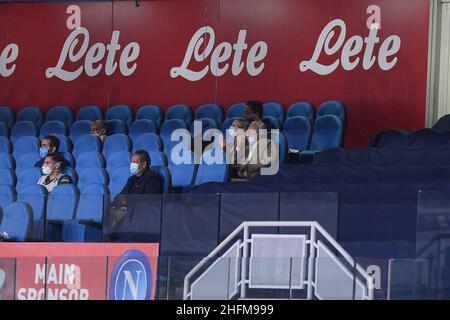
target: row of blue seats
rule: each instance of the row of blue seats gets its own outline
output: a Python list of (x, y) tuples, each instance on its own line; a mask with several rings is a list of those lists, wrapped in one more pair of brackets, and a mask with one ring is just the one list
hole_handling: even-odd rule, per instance
[[(217, 104), (210, 103), (198, 107), (195, 112), (188, 106), (183, 104), (174, 105), (168, 108), (165, 114), (160, 106), (152, 105), (147, 105), (140, 107), (135, 116), (133, 109), (125, 105), (116, 105), (107, 109), (106, 114), (97, 106), (87, 106), (83, 107), (78, 111), (75, 119), (70, 108), (66, 106), (57, 106), (50, 109), (45, 116), (41, 108), (33, 106), (25, 107), (18, 112), (17, 117), (17, 121), (32, 121), (37, 127), (41, 127), (44, 122), (57, 120), (62, 122), (70, 129), (74, 121), (87, 120), (93, 121), (105, 119), (110, 120), (117, 119), (125, 122), (129, 128), (134, 120), (144, 119), (151, 120), (160, 128), (164, 120), (177, 119), (184, 120), (190, 126), (194, 119), (213, 119), (219, 127), (223, 122), (225, 118), (225, 113), (222, 107)], [(263, 104), (263, 116), (275, 118), (279, 123), (280, 128), (287, 118), (298, 116), (303, 116), (309, 119), (311, 123), (314, 123), (315, 113), (313, 105), (308, 102), (297, 102), (288, 107), (286, 114), (285, 108), (279, 103), (273, 102)], [(321, 104), (317, 112), (318, 116), (327, 115), (337, 115), (345, 124), (345, 108), (341, 102), (332, 100)], [(12, 109), (7, 106), (0, 106), (0, 122), (4, 122), (7, 127), (11, 129), (16, 121), (16, 117)], [(233, 118), (244, 117), (245, 103), (237, 103), (227, 108), (226, 118)]]

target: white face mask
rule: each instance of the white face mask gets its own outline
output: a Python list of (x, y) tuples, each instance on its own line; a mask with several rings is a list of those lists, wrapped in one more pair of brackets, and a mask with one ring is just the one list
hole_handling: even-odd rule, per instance
[(135, 163), (130, 163), (130, 172), (134, 175), (138, 173), (139, 169), (139, 164)]
[(52, 171), (52, 169), (45, 165), (42, 166), (42, 171), (44, 175), (47, 175), (51, 173)]

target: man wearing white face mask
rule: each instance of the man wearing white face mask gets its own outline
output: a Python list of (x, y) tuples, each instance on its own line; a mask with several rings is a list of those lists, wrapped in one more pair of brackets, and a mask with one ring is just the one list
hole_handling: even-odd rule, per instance
[(63, 165), (64, 159), (60, 153), (53, 153), (45, 157), (43, 161), (42, 171), (44, 175), (38, 180), (37, 184), (41, 185), (45, 187), (49, 193), (57, 186), (61, 184), (71, 184), (72, 182), (70, 177), (66, 175), (61, 172)]

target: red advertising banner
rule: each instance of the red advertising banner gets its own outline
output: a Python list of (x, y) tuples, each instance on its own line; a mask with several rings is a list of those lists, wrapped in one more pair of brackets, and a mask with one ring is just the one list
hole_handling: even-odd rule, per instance
[(233, 103), (254, 99), (280, 102), (286, 107), (296, 101), (310, 101), (316, 108), (325, 100), (341, 100), (347, 108), (348, 118), (346, 147), (366, 146), (372, 135), (386, 128), (415, 129), (424, 127), (425, 119), (429, 19), (429, 1), (416, 0), (192, 0), (162, 1), (141, 1), (138, 7), (134, 1), (54, 3), (11, 3), (0, 5), (0, 104), (10, 105), (17, 109), (27, 105), (38, 105), (46, 109), (55, 105), (68, 105), (76, 110), (83, 105), (94, 104), (105, 108), (117, 104), (127, 104), (136, 110), (144, 104), (157, 104), (164, 108), (177, 103), (185, 103), (195, 108), (204, 103), (218, 103), (226, 108)]
[(154, 299), (156, 282), (159, 244), (135, 244), (89, 243), (0, 243), (0, 299), (37, 300), (133, 300)]

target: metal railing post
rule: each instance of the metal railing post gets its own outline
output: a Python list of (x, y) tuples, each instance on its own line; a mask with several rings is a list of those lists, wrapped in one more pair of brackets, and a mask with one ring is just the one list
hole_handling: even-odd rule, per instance
[(243, 247), (243, 252), (241, 264), (241, 285), (240, 296), (243, 300), (246, 296), (246, 286), (247, 270), (248, 246), (248, 242), (249, 234), (248, 225), (244, 223), (244, 231), (243, 242), (244, 240)]
[(314, 225), (312, 227), (311, 225), (310, 242), (309, 254), (308, 261), (308, 279), (307, 298), (308, 300), (312, 300), (313, 292), (313, 285), (312, 287), (313, 279), (314, 265), (313, 265), (315, 257), (315, 251), (316, 233), (316, 229)]

